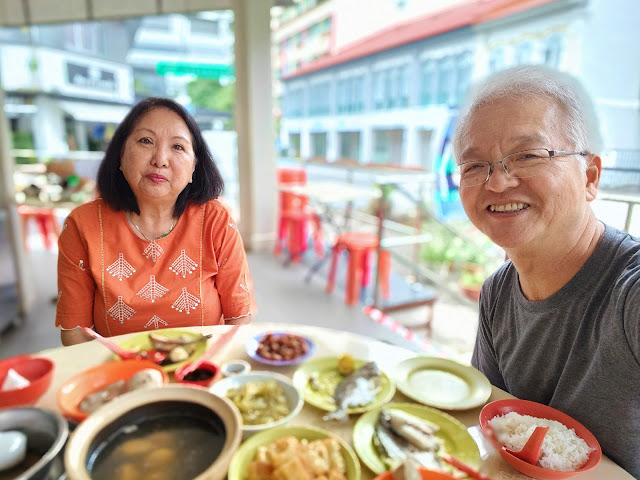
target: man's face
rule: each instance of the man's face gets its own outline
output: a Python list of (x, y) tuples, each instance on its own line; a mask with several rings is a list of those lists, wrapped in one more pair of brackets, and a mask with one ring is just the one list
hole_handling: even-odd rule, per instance
[[(460, 195), (465, 210), (471, 221), (497, 244), (506, 249), (546, 249), (570, 242), (570, 238), (590, 216), (589, 202), (595, 198), (597, 183), (597, 174), (594, 182), (593, 174), (585, 174), (581, 168), (579, 156), (554, 156), (544, 172), (538, 176), (520, 179), (507, 177), (500, 164), (493, 165), (493, 172), (487, 182), (480, 185), (460, 188)], [(523, 97), (518, 99), (506, 98), (481, 107), (472, 114), (466, 131), (461, 138), (458, 163), (474, 160), (498, 161), (508, 154), (528, 149), (541, 148), (556, 150), (574, 151), (575, 146), (564, 134), (563, 114), (557, 106), (549, 100), (536, 97)]]

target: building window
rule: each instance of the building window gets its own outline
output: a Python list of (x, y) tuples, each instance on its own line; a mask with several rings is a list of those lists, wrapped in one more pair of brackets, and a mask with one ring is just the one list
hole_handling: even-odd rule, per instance
[(422, 62), (420, 69), (420, 105), (429, 105), (435, 103), (436, 79), (436, 65), (434, 61), (430, 60)]
[(330, 86), (329, 82), (323, 82), (312, 85), (309, 90), (309, 114), (312, 116), (330, 114)]
[(558, 35), (552, 35), (547, 41), (544, 51), (544, 60), (545, 64), (556, 68), (560, 66), (562, 52), (563, 46), (562, 38)]
[(465, 97), (471, 81), (472, 71), (472, 56), (471, 52), (465, 52), (457, 56), (456, 61), (456, 87), (454, 104), (458, 106)]
[(503, 69), (504, 68), (505, 58), (504, 47), (497, 47), (490, 50), (489, 55), (489, 72), (494, 73)]
[(319, 157), (326, 158), (327, 144), (327, 136), (326, 132), (319, 132), (315, 133), (311, 133), (311, 157)]
[(347, 158), (351, 159), (360, 160), (360, 132), (339, 132), (340, 154), (340, 158)]
[(436, 100), (438, 104), (449, 104), (451, 101), (453, 96), (452, 94), (455, 90), (453, 62), (451, 57), (444, 57), (439, 59), (437, 65), (437, 73), (438, 77), (437, 84), (437, 95)]
[(373, 73), (373, 89), (374, 109), (379, 110), (384, 108), (385, 94), (384, 90), (384, 86), (383, 71), (377, 71)]
[(103, 54), (104, 49), (101, 26), (95, 23), (87, 22), (76, 22), (65, 25), (65, 46), (71, 50)]
[(517, 65), (521, 65), (530, 63), (532, 54), (532, 47), (531, 42), (525, 41), (520, 43), (516, 46), (515, 57), (515, 62)]

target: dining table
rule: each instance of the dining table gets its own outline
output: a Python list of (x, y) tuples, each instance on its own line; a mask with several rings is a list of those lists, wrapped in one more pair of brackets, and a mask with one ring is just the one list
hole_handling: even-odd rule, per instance
[[(252, 371), (274, 371), (291, 378), (302, 364), (275, 366), (262, 363), (253, 359), (247, 351), (246, 344), (259, 335), (271, 332), (282, 331), (306, 337), (313, 343), (315, 348), (312, 356), (307, 361), (322, 357), (338, 356), (347, 352), (355, 358), (367, 361), (375, 361), (381, 370), (393, 379), (394, 368), (400, 363), (417, 356), (416, 352), (361, 335), (321, 327), (296, 324), (255, 321), (239, 327), (234, 337), (210, 357), (210, 361), (219, 364), (236, 359), (247, 361), (251, 365)], [(56, 399), (57, 391), (65, 381), (76, 374), (93, 366), (114, 360), (113, 353), (100, 343), (95, 340), (75, 345), (44, 350), (37, 353), (52, 360), (56, 364), (51, 386), (35, 405), (62, 414)], [(482, 459), (481, 472), (495, 480), (515, 480), (530, 478), (517, 471), (503, 460), (496, 449), (484, 437), (479, 426), (479, 415), (483, 405), (472, 408), (445, 411), (463, 424), (477, 445)], [(359, 415), (351, 415), (347, 422), (326, 421), (322, 418), (327, 412), (305, 403), (301, 411), (289, 424), (319, 427), (341, 438), (353, 447), (353, 430)], [(633, 480), (632, 476), (604, 455), (598, 465), (591, 470), (582, 473), (577, 477), (581, 480)], [(212, 335), (211, 342), (234, 326), (199, 326), (188, 328), (193, 332)], [(514, 397), (498, 388), (491, 386), (491, 393), (487, 402)], [(391, 401), (416, 403), (397, 389)], [(363, 480), (373, 479), (376, 475), (361, 462)], [(110, 338), (118, 343), (125, 341), (136, 333)]]

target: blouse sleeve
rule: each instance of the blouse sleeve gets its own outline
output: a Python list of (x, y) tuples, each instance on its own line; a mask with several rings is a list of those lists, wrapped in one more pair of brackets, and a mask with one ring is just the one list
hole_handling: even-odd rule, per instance
[(58, 272), (58, 300), (56, 312), (56, 326), (65, 329), (72, 329), (78, 327), (93, 327), (93, 308), (96, 286), (95, 282), (91, 275), (87, 243), (79, 228), (73, 212), (64, 222), (63, 230), (59, 238)]
[(218, 272), (216, 276), (216, 285), (219, 295), (224, 319), (228, 320), (249, 315), (251, 303), (251, 279), (243, 243), (237, 227), (230, 215), (225, 211), (216, 231), (211, 235), (218, 263)]

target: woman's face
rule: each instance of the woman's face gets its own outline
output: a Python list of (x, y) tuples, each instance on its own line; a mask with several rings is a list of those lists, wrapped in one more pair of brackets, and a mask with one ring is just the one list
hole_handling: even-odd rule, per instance
[(163, 108), (155, 108), (139, 118), (125, 143), (121, 157), (120, 167), (139, 204), (147, 203), (172, 206), (181, 192), (192, 180), (196, 162), (190, 130), (180, 116), (171, 110)]

